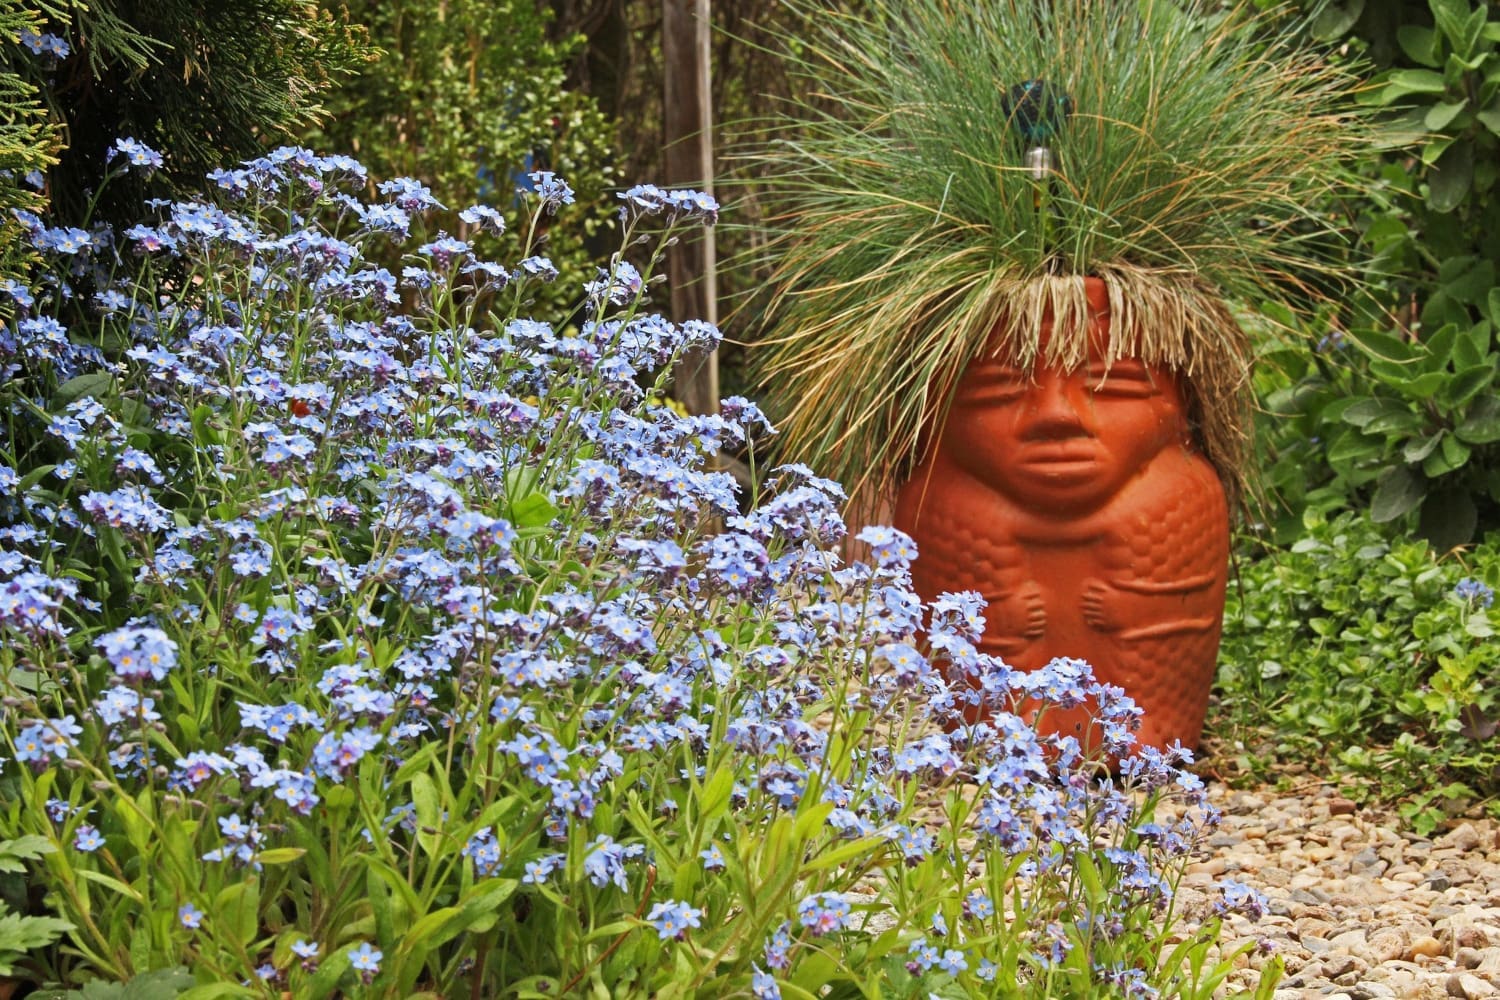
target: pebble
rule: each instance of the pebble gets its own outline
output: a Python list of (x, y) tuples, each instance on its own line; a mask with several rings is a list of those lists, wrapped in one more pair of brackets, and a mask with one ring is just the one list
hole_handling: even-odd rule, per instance
[(1446, 989), (1449, 996), (1461, 998), (1465, 1000), (1478, 1000), (1485, 997), (1492, 997), (1500, 992), (1495, 986), (1475, 975), (1468, 973), (1454, 973), (1447, 978)]
[[(1459, 821), (1427, 838), (1403, 828), (1400, 818), (1371, 804), (1358, 805), (1321, 783), (1299, 791), (1237, 790), (1210, 781), (1210, 800), (1222, 810), (1222, 822), (1191, 864), (1178, 890), (1179, 910), (1189, 922), (1210, 916), (1217, 879), (1230, 876), (1255, 888), (1268, 897), (1267, 915), (1260, 922), (1225, 921), (1223, 951), (1255, 941), (1272, 946), (1285, 968), (1272, 1000), (1500, 999), (1500, 824), (1484, 817)], [(1269, 958), (1258, 953), (1231, 972), (1213, 996), (1223, 998), (1256, 991)]]

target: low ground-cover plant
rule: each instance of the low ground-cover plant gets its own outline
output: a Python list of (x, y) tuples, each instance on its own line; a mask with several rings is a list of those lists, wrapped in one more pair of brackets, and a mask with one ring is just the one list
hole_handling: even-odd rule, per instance
[[(62, 986), (151, 980), (151, 995), (204, 997), (1210, 996), (1239, 955), (1217, 955), (1218, 917), (1185, 928), (1171, 892), (1198, 837), (1215, 819), (1181, 753), (1147, 750), (1124, 761), (1119, 780), (1071, 741), (1045, 742), (1009, 707), (1097, 698), (1106, 751), (1127, 754), (1136, 710), (1068, 658), (1025, 676), (975, 651), (984, 609), (974, 594), (949, 595), (925, 610), (909, 588), (910, 541), (887, 528), (866, 529), (873, 564), (840, 565), (839, 486), (797, 466), (778, 469), (745, 505), (707, 457), (768, 431), (753, 405), (730, 399), (716, 416), (682, 418), (658, 401), (673, 356), (716, 340), (707, 323), (672, 324), (646, 310), (659, 246), (685, 225), (714, 221), (711, 198), (641, 186), (620, 195), (624, 248), (582, 286), (580, 311), (554, 325), (524, 316), (531, 288), (557, 275), (540, 248), (513, 266), (484, 261), (452, 236), (413, 236), (432, 197), (413, 181), (382, 182), (383, 203), (359, 201), (366, 179), (355, 161), (286, 148), (213, 177), (213, 192), (122, 233), (61, 231), (24, 219), (53, 269), (8, 290), (13, 316), (0, 337), (4, 411), (0, 545), (0, 834), (30, 847), (19, 900), (69, 927), (57, 946), (30, 954), (26, 974)], [(562, 180), (539, 173), (528, 231), (572, 197)], [(366, 246), (391, 238), (411, 245), (399, 277), (367, 262)], [(122, 141), (120, 168), (150, 167), (154, 152)], [(1258, 908), (1256, 895), (1227, 882), (1221, 908)], [(987, 723), (962, 723), (970, 700), (994, 712)], [(1186, 800), (1175, 821), (1156, 811), (1166, 797)], [(472, 225), (504, 225), (490, 209), (474, 208)]]
[(1286, 549), (1242, 562), (1237, 586), (1230, 586), (1218, 685), (1222, 734), (1245, 746), (1244, 765), (1254, 771), (1256, 752), (1270, 745), (1278, 759), (1325, 765), (1334, 757), (1365, 794), (1403, 801), (1403, 812), (1425, 833), (1443, 818), (1443, 806), (1457, 800), (1495, 810), (1500, 788), (1500, 755), (1493, 738), (1500, 720), (1500, 653), (1488, 615), (1500, 577), (1500, 557), (1493, 540), (1439, 560), (1421, 539), (1393, 539), (1365, 516), (1346, 513), (1329, 519), (1310, 513), (1304, 537)]

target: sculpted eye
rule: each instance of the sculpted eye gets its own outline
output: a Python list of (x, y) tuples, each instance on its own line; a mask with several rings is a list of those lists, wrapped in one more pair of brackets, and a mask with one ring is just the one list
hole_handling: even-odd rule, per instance
[(1160, 390), (1148, 368), (1140, 362), (1131, 360), (1121, 360), (1107, 367), (1102, 364), (1090, 364), (1087, 373), (1089, 388), (1096, 395), (1115, 398), (1145, 398), (1158, 394)]
[(1033, 380), (1029, 374), (1013, 366), (996, 361), (982, 361), (970, 369), (963, 392), (966, 401), (974, 403), (1011, 401), (1019, 398), (1032, 388)]

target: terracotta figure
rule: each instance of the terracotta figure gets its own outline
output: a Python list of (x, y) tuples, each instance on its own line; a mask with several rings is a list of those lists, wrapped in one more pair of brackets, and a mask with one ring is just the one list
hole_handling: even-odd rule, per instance
[[(1145, 711), (1139, 742), (1162, 747), (1176, 740), (1197, 747), (1217, 656), (1228, 564), (1229, 520), (1225, 494), (1214, 469), (1195, 444), (1178, 374), (1125, 357), (1105, 365), (1110, 329), (1104, 285), (1090, 278), (1087, 291), (1093, 316), (1089, 364), (1070, 371), (1042, 367), (1028, 373), (1002, 357), (980, 356), (964, 373), (933, 453), (899, 493), (894, 524), (914, 537), (921, 555), (912, 568), (915, 588), (928, 602), (943, 592), (974, 590), (988, 600), (982, 651), (1001, 657), (1014, 668), (1036, 669), (1057, 655), (1087, 659), (1099, 679), (1124, 688)], [(1048, 730), (1077, 733), (1087, 745), (1088, 707), (1045, 717)]]

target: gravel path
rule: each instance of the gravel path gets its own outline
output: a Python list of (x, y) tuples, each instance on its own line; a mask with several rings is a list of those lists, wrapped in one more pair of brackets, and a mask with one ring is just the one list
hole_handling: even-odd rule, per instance
[[(1179, 904), (1189, 916), (1207, 912), (1210, 887), (1219, 877), (1232, 877), (1260, 889), (1271, 901), (1267, 915), (1255, 924), (1240, 916), (1226, 924), (1224, 941), (1229, 949), (1247, 940), (1266, 943), (1284, 959), (1286, 972), (1275, 995), (1276, 1000), (1402, 998), (1500, 998), (1500, 825), (1486, 819), (1462, 821), (1428, 839), (1403, 830), (1392, 814), (1360, 808), (1323, 784), (1290, 792), (1237, 790), (1211, 783), (1211, 800), (1223, 810), (1223, 823), (1208, 844), (1206, 856), (1191, 866), (1179, 888)], [(1267, 954), (1250, 955), (1231, 979), (1231, 991), (1256, 986)]]

